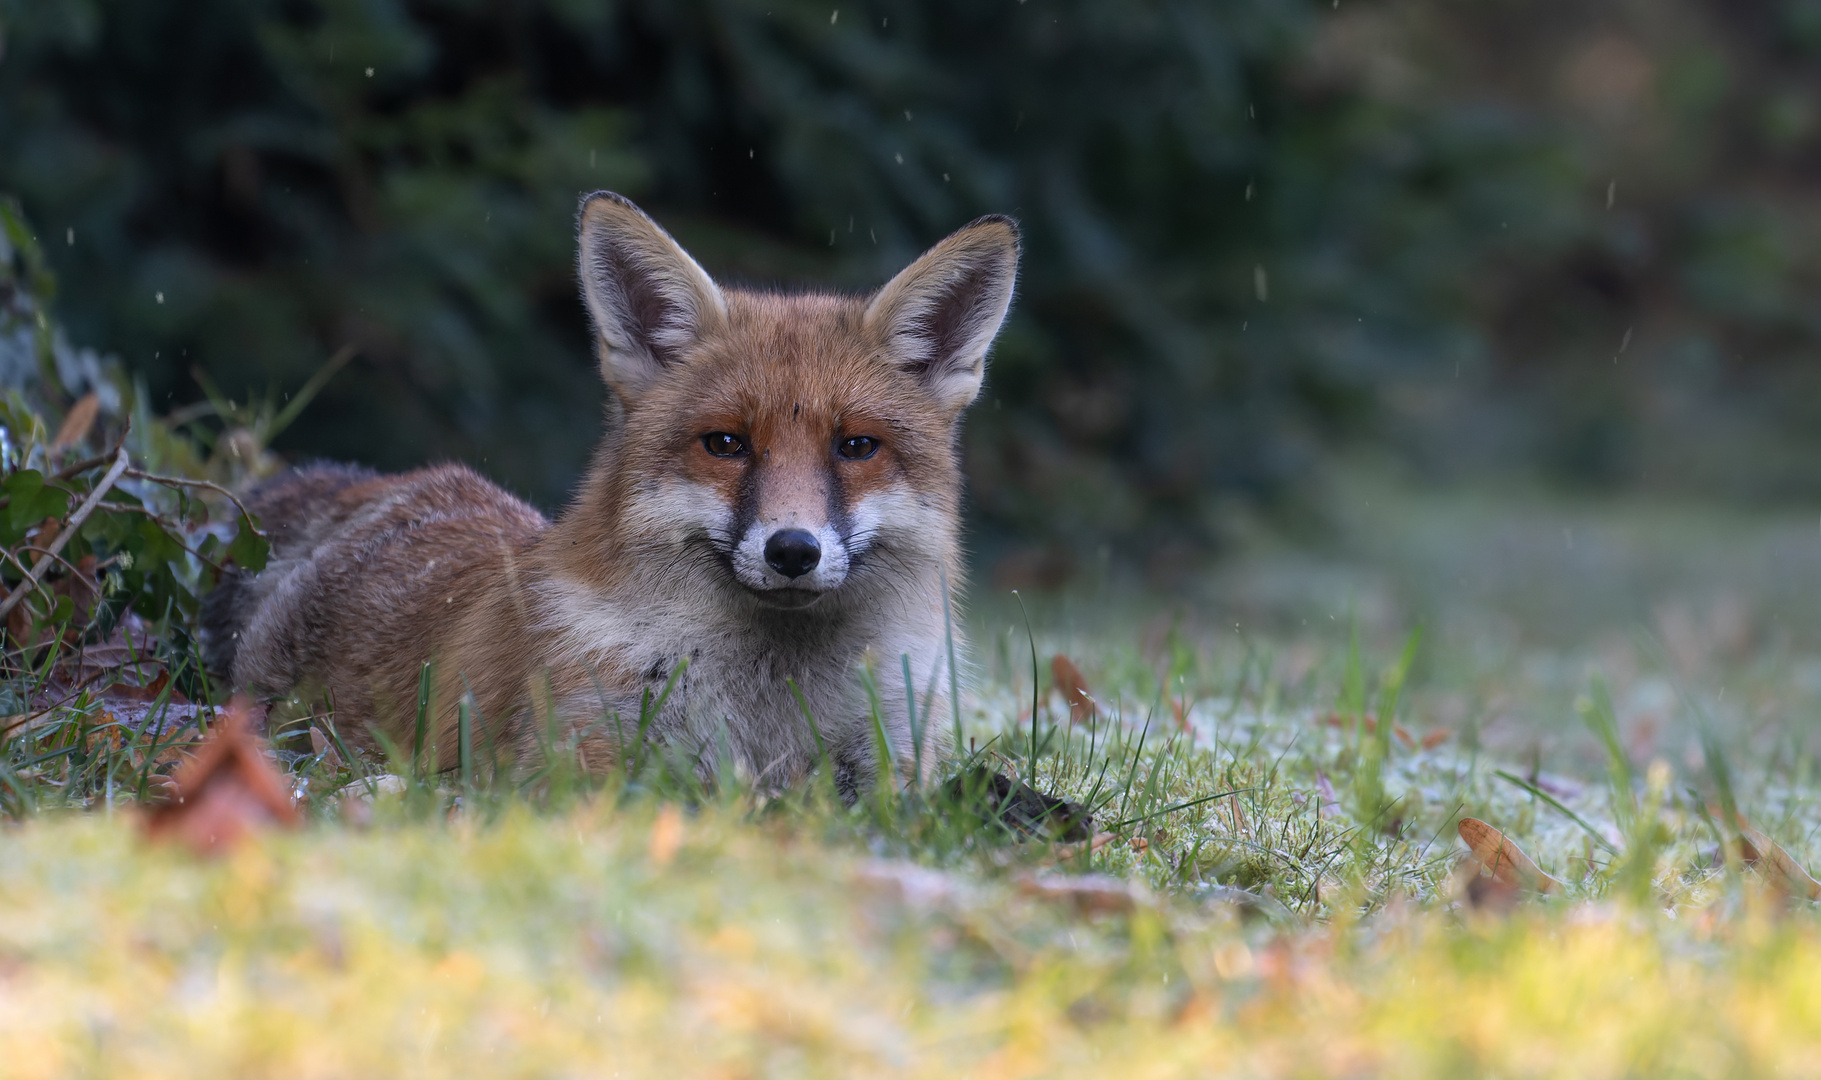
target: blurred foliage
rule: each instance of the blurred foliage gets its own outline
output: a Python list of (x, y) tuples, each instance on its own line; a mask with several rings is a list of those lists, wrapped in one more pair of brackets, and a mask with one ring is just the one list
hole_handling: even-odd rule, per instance
[(641, 200), (715, 273), (731, 280), (873, 286), (930, 242), (981, 212), (1017, 214), (1029, 244), (1020, 300), (968, 432), (980, 542), (1013, 579), (1059, 573), (1104, 543), (1163, 567), (1218, 540), (1235, 507), (1279, 502), (1350, 438), (1374, 437), (1436, 477), (1528, 465), (1584, 483), (1649, 483), (1777, 496), (1821, 487), (1788, 433), (1815, 430), (1810, 353), (1821, 328), (1801, 285), (1816, 276), (1803, 176), (1817, 148), (1814, 4), (1787, 0), (1741, 9), (1686, 0), (1661, 5), (1308, 3), (1073, 0), (817, 3), (788, 0), (194, 0), (0, 0), (0, 187), (21, 195), (69, 288), (59, 310), (81, 338), (121, 353), (163, 406), (196, 398), (199, 368), (233, 400), (296, 385), (347, 345), (358, 357), (280, 449), (399, 465), (458, 455), (546, 503), (561, 497), (596, 434), (599, 401), (569, 267), (578, 194), (608, 186)]

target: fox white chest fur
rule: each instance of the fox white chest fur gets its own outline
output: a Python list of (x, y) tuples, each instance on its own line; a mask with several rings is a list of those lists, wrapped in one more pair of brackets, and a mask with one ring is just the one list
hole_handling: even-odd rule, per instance
[[(206, 639), (214, 665), (256, 693), (327, 693), (343, 733), (404, 746), (415, 736), (423, 665), (432, 665), (428, 738), (445, 767), (455, 764), (457, 718), (465, 709), (489, 751), (522, 760), (543, 753), (575, 753), (591, 769), (611, 767), (640, 738), (707, 771), (725, 755), (765, 787), (797, 782), (826, 751), (845, 791), (870, 781), (879, 750), (861, 669), (872, 671), (886, 741), (899, 774), (935, 763), (948, 746), (952, 587), (960, 580), (956, 441), (962, 412), (981, 387), (986, 353), (1012, 299), (1017, 235), (1007, 219), (984, 218), (948, 237), (871, 297), (723, 291), (652, 221), (623, 199), (602, 192), (582, 204), (579, 273), (610, 398), (605, 437), (572, 503), (553, 523), (459, 465), (388, 477), (336, 466), (301, 470), (256, 491), (252, 502), (274, 540), (268, 568), (224, 580), (205, 610)], [(676, 678), (661, 710), (650, 705)]]

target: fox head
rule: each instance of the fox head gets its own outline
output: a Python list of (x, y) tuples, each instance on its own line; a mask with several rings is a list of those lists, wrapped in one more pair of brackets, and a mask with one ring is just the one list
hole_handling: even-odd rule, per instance
[(954, 560), (959, 493), (957, 439), (961, 414), (981, 390), (986, 356), (1012, 300), (1019, 249), (1017, 226), (1007, 217), (983, 217), (950, 235), (871, 295), (783, 294), (722, 288), (657, 224), (621, 196), (600, 192), (584, 199), (580, 217), (579, 272), (603, 376), (618, 404), (596, 477), (601, 510), (617, 518), (609, 527), (624, 549), (659, 556), (666, 567), (699, 562), (720, 585), (767, 608), (804, 608), (850, 592), (869, 579), (885, 585)]

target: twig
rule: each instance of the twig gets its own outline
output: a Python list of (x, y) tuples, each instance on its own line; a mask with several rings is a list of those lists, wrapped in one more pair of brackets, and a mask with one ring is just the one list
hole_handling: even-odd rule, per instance
[[(23, 576), (29, 579), (32, 568), (16, 552), (8, 550), (0, 553), (0, 555), (18, 566)], [(49, 601), (54, 604), (54, 593), (47, 587), (40, 584), (39, 587)]]
[[(73, 575), (78, 577), (82, 577), (82, 571), (60, 555), (47, 549), (27, 544), (21, 544), (19, 550), (37, 553), (42, 555), (59, 563)], [(15, 557), (15, 561), (24, 569), (28, 570), (23, 561)]]
[(209, 481), (170, 477), (145, 472), (140, 470), (127, 468), (124, 475), (132, 478), (174, 487), (196, 487), (215, 491), (229, 500), (237, 507), (255, 534), (263, 538), (266, 534), (258, 528), (254, 518), (243, 503), (228, 489)]
[(114, 464), (96, 485), (65, 526), (47, 546), (46, 553), (52, 557), (40, 559), (27, 576), (0, 605), (0, 622), (6, 617), (40, 581), (47, 569), (56, 561), (55, 557), (76, 533), (123, 473), (128, 472), (128, 457), (123, 447), (117, 451)]
[(131, 417), (128, 416), (120, 434), (112, 448), (100, 455), (63, 467), (51, 476), (50, 480), (65, 480), (81, 473), (108, 463), (118, 455), (131, 428)]

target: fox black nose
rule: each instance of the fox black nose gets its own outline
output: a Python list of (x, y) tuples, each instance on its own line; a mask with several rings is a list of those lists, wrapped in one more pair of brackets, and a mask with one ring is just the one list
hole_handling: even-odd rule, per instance
[(808, 573), (816, 567), (820, 558), (820, 547), (815, 535), (803, 529), (784, 529), (775, 533), (767, 540), (764, 550), (765, 560), (773, 569), (789, 578), (795, 579)]

